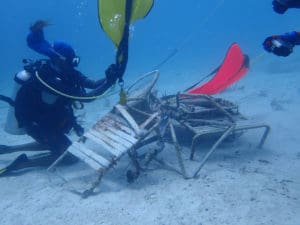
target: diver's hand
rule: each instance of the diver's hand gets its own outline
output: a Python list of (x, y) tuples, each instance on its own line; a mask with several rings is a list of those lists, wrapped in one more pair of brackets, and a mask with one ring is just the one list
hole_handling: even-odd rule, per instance
[(293, 51), (293, 48), (288, 47), (284, 46), (280, 46), (282, 47), (278, 47), (274, 48), (273, 53), (278, 56), (281, 56), (286, 57), (290, 55)]
[(37, 20), (34, 24), (30, 26), (31, 33), (32, 32), (37, 32), (41, 31), (44, 27), (51, 25), (50, 24), (48, 21), (44, 20)]
[(282, 36), (273, 36), (266, 38), (264, 42), (263, 41), (263, 46), (266, 51), (271, 52), (276, 55), (279, 56), (287, 57), (288, 56), (293, 52), (293, 48), (294, 46), (293, 44), (283, 40), (281, 37)]
[(284, 14), (287, 10), (288, 8), (289, 7), (281, 3), (277, 0), (273, 0), (272, 5), (273, 5), (273, 9), (276, 13), (280, 14)]
[(272, 1), (273, 9), (274, 11), (279, 14), (284, 14), (288, 9), (293, 8), (300, 8), (300, 1), (298, 0), (274, 0)]
[(118, 66), (115, 64), (111, 64), (106, 70), (105, 72), (107, 84), (108, 83), (112, 85), (115, 84), (117, 80), (119, 77), (118, 70)]
[(78, 124), (76, 122), (73, 127), (74, 130), (77, 136), (79, 137), (83, 136), (84, 132), (84, 128)]

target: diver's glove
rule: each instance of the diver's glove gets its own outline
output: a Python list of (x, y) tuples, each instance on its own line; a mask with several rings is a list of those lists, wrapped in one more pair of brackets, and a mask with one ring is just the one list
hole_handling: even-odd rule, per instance
[(79, 137), (83, 136), (84, 132), (84, 128), (77, 123), (75, 122), (73, 126), (73, 128), (77, 136)]
[(284, 14), (287, 10), (289, 8), (285, 5), (276, 0), (273, 0), (272, 5), (273, 5), (273, 9), (276, 13), (280, 14)]
[(111, 64), (106, 70), (105, 72), (106, 78), (107, 83), (111, 85), (115, 84), (119, 77), (119, 72), (118, 72), (119, 70), (117, 65), (115, 64)]
[(273, 9), (276, 13), (280, 14), (284, 14), (288, 9), (293, 8), (300, 8), (300, 1), (298, 0), (273, 0), (272, 5), (273, 5)]
[(267, 38), (266, 38), (264, 42), (263, 41), (263, 46), (266, 51), (271, 52), (278, 56), (288, 57), (293, 51), (293, 47), (295, 46), (291, 43), (282, 39), (281, 36), (272, 36)]
[(30, 26), (30, 31), (33, 32), (37, 32), (42, 31), (44, 27), (49, 26), (50, 24), (48, 21), (44, 20), (37, 20), (35, 23)]

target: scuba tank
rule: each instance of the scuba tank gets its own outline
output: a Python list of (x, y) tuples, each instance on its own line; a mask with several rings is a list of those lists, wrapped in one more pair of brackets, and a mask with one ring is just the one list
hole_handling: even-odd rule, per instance
[[(35, 61), (25, 59), (23, 60), (24, 66), (24, 70), (21, 71), (16, 74), (14, 78), (14, 85), (13, 92), (11, 96), (12, 101), (13, 99), (14, 101), (18, 92), (22, 86), (23, 85), (31, 79), (34, 79), (34, 74), (45, 62), (45, 60), (41, 60)], [(17, 118), (16, 120), (15, 113), (15, 109), (14, 107), (10, 105), (8, 111), (6, 122), (4, 128), (4, 129), (7, 133), (15, 135), (21, 135), (26, 134), (25, 130), (21, 128), (19, 128)], [(54, 95), (45, 90), (41, 90), (41, 97), (43, 102), (47, 104), (52, 104), (56, 102), (57, 98), (58, 97)]]
[[(25, 130), (21, 128), (19, 128), (18, 123), (15, 116), (15, 111), (14, 107), (10, 105), (9, 107), (5, 125), (4, 128), (5, 131), (10, 134), (17, 135), (21, 135), (26, 134)], [(23, 84), (30, 79), (32, 75), (27, 71), (26, 70), (22, 70), (15, 75), (14, 80), (15, 81), (13, 91), (11, 97), (11, 99), (15, 100), (17, 93)]]
[[(11, 100), (15, 101), (17, 94), (24, 84), (32, 81), (37, 83), (39, 90), (41, 94), (41, 101), (48, 105), (52, 105), (56, 103), (59, 97), (59, 93), (54, 89), (50, 86), (59, 86), (58, 91), (66, 89), (63, 84), (62, 79), (58, 73), (56, 74), (53, 68), (49, 69), (48, 61), (46, 60), (30, 61), (32, 60), (23, 60), (24, 65), (24, 69), (16, 74), (14, 78), (14, 85), (13, 92), (11, 96)], [(5, 131), (10, 134), (19, 135), (26, 134), (25, 130), (18, 126), (18, 122), (15, 116), (15, 110), (14, 106), (9, 106), (6, 122), (4, 128)], [(50, 83), (50, 85), (47, 84)]]

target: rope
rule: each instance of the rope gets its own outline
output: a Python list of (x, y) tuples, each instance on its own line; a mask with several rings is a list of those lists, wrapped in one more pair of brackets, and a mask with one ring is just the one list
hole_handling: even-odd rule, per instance
[(57, 94), (62, 96), (68, 98), (76, 100), (90, 100), (99, 98), (103, 97), (107, 95), (111, 92), (112, 92), (115, 86), (116, 85), (114, 85), (105, 92), (103, 94), (95, 96), (75, 96), (64, 93), (54, 88), (45, 82), (39, 75), (37, 71), (36, 71), (35, 75), (38, 80), (46, 87)]

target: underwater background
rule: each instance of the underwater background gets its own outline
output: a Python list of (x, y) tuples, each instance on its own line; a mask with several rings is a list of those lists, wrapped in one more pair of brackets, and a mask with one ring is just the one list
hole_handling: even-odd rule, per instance
[[(168, 82), (172, 79), (178, 82), (188, 80), (187, 84), (193, 84), (217, 67), (221, 62), (230, 44), (234, 42), (239, 43), (243, 51), (250, 56), (251, 70), (249, 74), (255, 79), (255, 71), (264, 72), (273, 78), (275, 74), (300, 71), (300, 51), (296, 46), (294, 54), (285, 59), (267, 53), (263, 54), (262, 42), (268, 36), (275, 34), (280, 34), (300, 28), (299, 11), (290, 9), (285, 15), (279, 15), (273, 12), (270, 0), (259, 1), (255, 0), (171, 0), (155, 0), (153, 9), (147, 17), (134, 23), (131, 28), (129, 61), (124, 81), (132, 79), (159, 66), (161, 73), (160, 83)], [(25, 1), (15, 0), (3, 1), (0, 10), (1, 31), (0, 54), (1, 61), (0, 68), (0, 86), (3, 94), (10, 94), (10, 90), (13, 84), (13, 75), (22, 69), (22, 58), (44, 58), (27, 47), (26, 40), (29, 26), (37, 19), (46, 19), (53, 25), (45, 28), (45, 38), (51, 42), (55, 40), (63, 40), (71, 44), (76, 50), (81, 59), (79, 70), (91, 78), (100, 78), (104, 76), (104, 71), (109, 64), (113, 63), (115, 51), (113, 44), (101, 29), (98, 20), (97, 0), (29, 0)], [(181, 86), (178, 91), (187, 87)]]
[[(157, 68), (161, 71), (157, 87), (161, 94), (173, 94), (186, 88), (198, 81), (220, 65), (229, 47), (233, 42), (237, 42), (245, 54), (250, 56), (250, 70), (237, 84), (216, 96), (237, 104), (241, 113), (252, 123), (257, 121), (271, 126), (271, 131), (263, 149), (255, 148), (262, 133), (256, 130), (237, 135), (237, 139), (228, 141), (213, 154), (201, 172), (200, 178), (187, 180), (170, 171), (151, 165), (149, 170), (144, 171), (136, 182), (128, 184), (126, 180), (129, 158), (124, 157), (104, 178), (96, 195), (84, 200), (77, 196), (73, 191), (92, 182), (87, 176), (82, 176), (81, 164), (63, 168), (60, 173), (50, 174), (43, 168), (35, 169), (9, 177), (0, 178), (0, 206), (1, 212), (0, 225), (31, 225), (35, 224), (52, 225), (70, 224), (79, 225), (99, 225), (134, 224), (157, 225), (167, 224), (182, 225), (298, 225), (300, 220), (300, 150), (299, 127), (300, 115), (300, 46), (294, 47), (294, 53), (287, 57), (278, 57), (263, 50), (262, 43), (266, 37), (295, 30), (300, 31), (300, 9), (292, 9), (283, 15), (276, 14), (272, 8), (272, 0), (154, 0), (153, 8), (145, 19), (137, 21), (131, 27), (128, 65), (124, 78), (126, 86), (140, 75)], [(52, 25), (44, 29), (47, 41), (63, 40), (72, 45), (81, 59), (78, 69), (87, 76), (95, 79), (103, 78), (105, 69), (114, 62), (115, 50), (114, 45), (102, 30), (98, 21), (97, 0), (3, 0), (0, 9), (0, 94), (11, 96), (14, 84), (13, 75), (23, 68), (22, 59), (28, 58), (32, 59), (45, 58), (27, 47), (26, 40), (30, 25), (39, 19), (48, 20)], [(84, 109), (76, 112), (84, 128), (88, 129), (113, 106), (111, 99), (118, 97), (118, 86), (115, 95), (86, 104)], [(3, 130), (9, 105), (0, 101), (1, 118), (0, 145), (4, 144), (13, 145), (26, 143), (33, 140), (29, 136), (10, 135)], [(19, 152), (9, 154), (0, 154), (0, 168), (7, 165), (18, 156)], [(174, 148), (168, 143), (162, 157), (171, 162), (175, 159)], [(207, 148), (204, 143), (200, 143), (196, 153), (200, 158)], [(189, 166), (193, 167), (188, 158), (190, 151), (189, 147), (183, 147), (185, 160)], [(70, 182), (60, 181), (65, 174), (68, 179)]]

